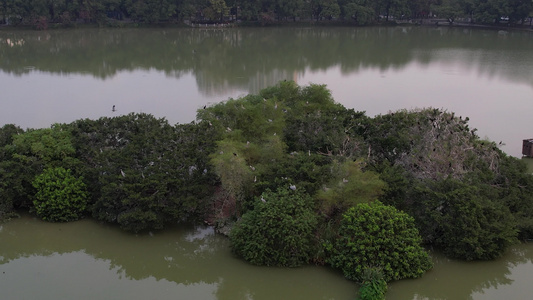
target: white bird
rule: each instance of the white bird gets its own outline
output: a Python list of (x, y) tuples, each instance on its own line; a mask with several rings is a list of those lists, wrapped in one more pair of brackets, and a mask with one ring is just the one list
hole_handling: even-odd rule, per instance
[(124, 170), (120, 169), (121, 174), (124, 178), (126, 175), (123, 171)]
[(289, 188), (294, 191), (296, 190), (296, 186), (294, 185), (290, 185)]
[(254, 178), (254, 184), (257, 180), (256, 176), (255, 175)]
[(262, 195), (261, 197), (261, 201), (265, 203), (266, 203), (266, 201), (263, 197)]
[(232, 131), (230, 127), (227, 127), (227, 131), (230, 132)]
[(349, 181), (347, 179), (343, 178), (342, 181), (343, 183), (347, 183)]
[(255, 167), (254, 167), (250, 165), (249, 167), (250, 167), (252, 171), (255, 171)]

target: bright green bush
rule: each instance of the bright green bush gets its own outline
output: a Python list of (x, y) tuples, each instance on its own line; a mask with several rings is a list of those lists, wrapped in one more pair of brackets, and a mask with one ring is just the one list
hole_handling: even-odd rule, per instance
[(415, 226), (413, 218), (391, 206), (383, 205), (379, 200), (368, 204), (364, 203), (351, 208), (344, 214), (339, 231), (339, 235), (336, 240), (326, 244), (326, 248), (331, 252), (328, 262), (334, 267), (342, 270), (345, 276), (349, 279), (364, 282), (363, 273), (367, 268), (372, 267), (381, 269), (383, 273), (383, 279), (387, 281), (418, 277), (431, 268), (432, 264), (427, 253), (421, 246), (421, 238)]
[(58, 222), (65, 222), (79, 219), (82, 215), (86, 208), (88, 195), (86, 190), (86, 186), (83, 182), (81, 178), (77, 178), (72, 175), (70, 171), (60, 167), (45, 169), (42, 174), (38, 175), (32, 183), (37, 191), (33, 203), (38, 216), (47, 221)]
[(362, 283), (359, 290), (358, 300), (384, 300), (387, 289), (388, 288), (387, 283), (383, 278), (383, 274), (381, 269), (375, 268), (367, 268), (363, 271), (362, 278)]
[(313, 234), (318, 220), (312, 209), (312, 201), (309, 195), (296, 191), (292, 191), (288, 187), (278, 189), (275, 193), (268, 190), (262, 194), (255, 208), (242, 216), (230, 233), (231, 246), (234, 253), (253, 264), (260, 265), (295, 267), (308, 262), (312, 257), (314, 250)]

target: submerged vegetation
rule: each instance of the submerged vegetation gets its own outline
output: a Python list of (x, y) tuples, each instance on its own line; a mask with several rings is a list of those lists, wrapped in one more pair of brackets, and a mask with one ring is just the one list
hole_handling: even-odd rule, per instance
[(50, 128), (25, 131), (14, 125), (5, 125), (0, 130), (0, 218), (12, 217), (17, 209), (28, 209), (47, 221), (68, 221), (87, 216), (99, 221), (117, 224), (126, 230), (135, 232), (162, 228), (166, 225), (187, 222), (207, 222), (228, 231), (234, 253), (253, 264), (292, 267), (309, 263), (328, 264), (341, 270), (346, 277), (363, 283), (360, 298), (384, 296), (387, 281), (418, 277), (432, 266), (424, 245), (438, 248), (449, 256), (467, 260), (490, 259), (500, 256), (512, 243), (533, 238), (533, 179), (521, 161), (502, 152), (496, 143), (480, 139), (474, 129), (468, 127), (468, 119), (442, 109), (430, 108), (392, 112), (372, 118), (336, 103), (325, 86), (312, 84), (302, 87), (288, 80), (255, 94), (229, 100), (198, 110), (196, 123), (174, 125), (146, 114), (132, 114), (95, 120), (79, 120), (69, 124), (54, 124)]

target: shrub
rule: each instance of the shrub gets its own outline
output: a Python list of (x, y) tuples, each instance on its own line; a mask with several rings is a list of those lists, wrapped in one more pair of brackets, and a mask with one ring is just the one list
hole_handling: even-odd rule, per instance
[(359, 290), (359, 294), (358, 299), (363, 300), (384, 300), (386, 292), (388, 287), (386, 282), (383, 278), (383, 272), (378, 268), (370, 268), (372, 267), (364, 269), (362, 276), (362, 283)]
[(349, 209), (343, 216), (338, 238), (334, 241), (326, 244), (326, 248), (331, 252), (328, 262), (334, 267), (341, 269), (348, 279), (363, 282), (363, 273), (367, 267), (381, 268), (384, 281), (398, 280), (404, 278), (415, 278), (420, 276), (427, 270), (431, 268), (432, 264), (427, 253), (421, 246), (421, 238), (415, 226), (413, 218), (391, 206), (384, 205), (378, 201), (369, 204), (363, 203)]
[(288, 185), (285, 189), (281, 188), (274, 192), (268, 190), (262, 194), (261, 198), (254, 209), (245, 213), (229, 234), (233, 252), (253, 264), (260, 265), (295, 267), (308, 262), (313, 255), (313, 235), (317, 222), (316, 216), (311, 207), (312, 202), (309, 195), (296, 191), (290, 190)]
[(86, 187), (81, 178), (77, 178), (70, 174), (70, 170), (59, 167), (45, 169), (42, 174), (36, 176), (32, 184), (37, 190), (33, 203), (38, 216), (47, 221), (58, 222), (63, 222), (76, 220), (81, 217), (86, 208), (87, 200), (87, 194)]

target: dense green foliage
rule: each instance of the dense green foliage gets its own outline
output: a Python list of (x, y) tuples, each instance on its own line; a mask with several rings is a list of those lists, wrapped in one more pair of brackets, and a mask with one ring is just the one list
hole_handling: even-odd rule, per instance
[(429, 183), (426, 187), (419, 187), (417, 199), (421, 199), (410, 211), (418, 215), (425, 214), (419, 218), (421, 231), (427, 241), (444, 250), (445, 255), (471, 260), (478, 259), (492, 259), (501, 255), (507, 247), (515, 242), (517, 234), (515, 221), (509, 209), (500, 201), (494, 198), (498, 194), (487, 186), (474, 186), (452, 179)]
[(34, 207), (38, 216), (47, 221), (58, 222), (65, 222), (77, 220), (82, 216), (86, 208), (88, 195), (86, 187), (81, 178), (77, 178), (72, 175), (70, 171), (60, 167), (45, 169), (42, 174), (38, 175), (32, 183), (37, 192), (33, 201)]
[(329, 217), (333, 217), (344, 212), (351, 207), (355, 206), (360, 203), (367, 203), (374, 200), (383, 193), (386, 185), (379, 177), (379, 174), (369, 171), (363, 171), (364, 163), (361, 161), (346, 161), (343, 163), (333, 162), (331, 166), (331, 174), (330, 181), (325, 185), (323, 189), (318, 192), (317, 198), (321, 203), (322, 212)]
[(0, 128), (0, 220), (10, 217), (13, 213), (15, 203), (23, 202), (22, 201), (25, 197), (27, 185), (23, 184), (24, 180), (22, 179), (21, 166), (13, 161), (14, 148), (11, 146), (14, 136), (23, 132), (22, 129), (11, 124), (7, 124)]
[(73, 157), (75, 151), (71, 141), (71, 133), (65, 125), (55, 124), (47, 129), (30, 129), (25, 132), (23, 130), (12, 125), (5, 125), (2, 129), (2, 142), (1, 146), (0, 177), (1, 181), (0, 188), (1, 207), (5, 209), (0, 213), (0, 217), (4, 214), (10, 215), (13, 209), (21, 207), (31, 207), (34, 195), (36, 191), (32, 184), (36, 176), (42, 173), (43, 170), (48, 167), (63, 167), (69, 169), (75, 169), (79, 161)]
[(205, 23), (226, 22), (237, 20), (259, 22), (263, 24), (279, 21), (314, 20), (323, 21), (340, 20), (362, 25), (395, 19), (414, 18), (418, 19), (431, 17), (430, 12), (437, 15), (441, 18), (453, 20), (459, 17), (469, 17), (477, 22), (486, 23), (500, 22), (502, 17), (508, 18), (510, 22), (523, 21), (532, 11), (532, 1), (500, 0), (489, 1), (481, 0), (445, 0), (441, 1), (421, 0), (412, 1), (402, 0), (382, 0), (374, 1), (352, 0), (314, 0), (310, 1), (294, 0), (260, 0), (256, 1), (238, 0), (234, 1), (216, 0), (106, 0), (86, 1), (55, 0), (0, 0), (0, 16), (3, 21), (13, 24), (31, 24), (40, 29), (46, 29), (50, 22), (71, 25), (78, 23), (116, 24), (118, 20), (130, 20), (141, 23), (172, 23), (188, 20)]
[(84, 174), (90, 184), (92, 214), (96, 219), (108, 222), (116, 222), (124, 229), (138, 231), (146, 229), (161, 228), (168, 222), (192, 221), (203, 218), (206, 210), (206, 198), (212, 194), (211, 188), (213, 180), (212, 173), (208, 172), (207, 157), (213, 151), (216, 134), (205, 124), (191, 124), (170, 126), (166, 120), (143, 114), (130, 114), (115, 118), (102, 118), (96, 121), (80, 120), (71, 124), (78, 155), (83, 163)]
[(468, 127), (468, 119), (448, 112), (435, 109), (425, 109), (414, 111), (400, 111), (376, 117), (366, 133), (366, 139), (372, 147), (370, 163), (387, 183), (387, 188), (380, 200), (407, 212), (415, 218), (424, 242), (438, 247), (450, 256), (466, 259), (490, 259), (501, 255), (508, 245), (514, 242), (517, 236), (523, 239), (530, 235), (532, 200), (529, 184), (533, 178), (526, 172), (522, 162), (501, 152), (496, 143), (479, 139), (475, 130)]
[(328, 261), (333, 267), (341, 269), (347, 278), (358, 281), (363, 282), (363, 275), (366, 268), (379, 268), (383, 274), (383, 279), (387, 281), (419, 277), (426, 271), (431, 268), (432, 264), (427, 253), (421, 246), (421, 239), (415, 226), (414, 219), (405, 213), (376, 201), (367, 204), (363, 203), (351, 208), (344, 214), (337, 238), (327, 245), (331, 255)]
[[(280, 186), (294, 185), (312, 195), (331, 179), (330, 165), (334, 156), (338, 156), (343, 159), (356, 157), (357, 144), (343, 143), (344, 139), (349, 139), (349, 130), (339, 133), (339, 127), (323, 126), (321, 115), (327, 116), (338, 115), (350, 119), (346, 123), (352, 123), (363, 115), (346, 109), (334, 102), (328, 90), (323, 85), (312, 85), (302, 88), (291, 82), (283, 81), (280, 86), (264, 89), (259, 96), (248, 96), (240, 99), (227, 101), (199, 111), (197, 117), (211, 125), (216, 132), (221, 132), (221, 140), (217, 141), (218, 148), (211, 156), (211, 162), (221, 182), (222, 192), (218, 196), (225, 207), (234, 207), (238, 215), (253, 207), (254, 199), (267, 189), (276, 190)], [(312, 114), (316, 116), (307, 120), (305, 127), (295, 126), (303, 118)], [(307, 137), (313, 136), (313, 142), (308, 142)]]
[(314, 251), (314, 231), (317, 224), (317, 217), (312, 208), (312, 200), (310, 196), (304, 193), (293, 191), (288, 187), (279, 189), (275, 192), (265, 191), (257, 201), (256, 208), (243, 215), (232, 230), (230, 236), (233, 252), (253, 264), (259, 265), (292, 267), (299, 266), (308, 262)]
[(361, 285), (359, 290), (359, 294), (357, 299), (362, 300), (384, 300), (386, 292), (388, 288), (387, 283), (383, 278), (383, 275), (380, 268), (371, 267), (373, 268), (366, 268), (363, 272)]

